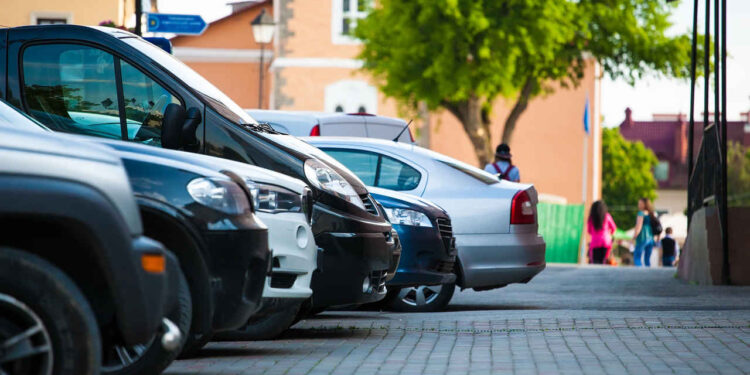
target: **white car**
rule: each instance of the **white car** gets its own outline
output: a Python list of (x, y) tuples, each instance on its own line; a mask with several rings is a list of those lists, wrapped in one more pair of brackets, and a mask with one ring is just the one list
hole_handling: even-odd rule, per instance
[(456, 284), (462, 288), (472, 288), (476, 290), (487, 290), (505, 286), (511, 283), (526, 283), (545, 268), (545, 242), (539, 234), (536, 216), (537, 193), (533, 185), (500, 181), (496, 176), (457, 160), (415, 145), (369, 138), (323, 137), (309, 137), (303, 139), (332, 156), (357, 175), (366, 185), (395, 190), (425, 198), (439, 205), (447, 211), (451, 218), (458, 251), (457, 270), (458, 276)]
[(405, 121), (401, 119), (374, 115), (365, 113), (335, 113), (296, 111), (258, 110), (246, 110), (257, 121), (267, 123), (276, 131), (300, 137), (309, 136), (339, 136), (376, 138), (392, 140), (398, 138), (399, 142), (414, 143), (414, 138)]
[(273, 254), (273, 267), (264, 287), (263, 294), (263, 301), (260, 311), (251, 317), (247, 325), (238, 333), (231, 332), (223, 334), (236, 336), (241, 333), (243, 339), (265, 339), (274, 337), (291, 326), (302, 303), (312, 296), (310, 285), (313, 272), (317, 267), (317, 248), (310, 225), (311, 195), (306, 184), (300, 180), (266, 169), (234, 161), (193, 153), (171, 150), (129, 142), (113, 141), (75, 136), (78, 139), (104, 144), (123, 152), (152, 155), (162, 158), (175, 160), (219, 171), (228, 171), (239, 175), (247, 184), (252, 193), (257, 216), (269, 229), (269, 244)]

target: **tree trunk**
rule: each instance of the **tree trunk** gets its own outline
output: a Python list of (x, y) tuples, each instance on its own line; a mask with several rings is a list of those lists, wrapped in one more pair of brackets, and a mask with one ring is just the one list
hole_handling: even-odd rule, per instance
[(489, 118), (488, 113), (483, 106), (482, 100), (473, 94), (468, 100), (459, 102), (450, 102), (444, 101), (441, 105), (448, 110), (462, 123), (463, 127), (474, 147), (477, 158), (481, 167), (494, 160), (492, 149)]
[(512, 137), (516, 127), (517, 122), (521, 115), (526, 109), (531, 96), (536, 86), (535, 78), (529, 77), (524, 84), (516, 102), (506, 120), (502, 137), (502, 142), (510, 145), (512, 141)]

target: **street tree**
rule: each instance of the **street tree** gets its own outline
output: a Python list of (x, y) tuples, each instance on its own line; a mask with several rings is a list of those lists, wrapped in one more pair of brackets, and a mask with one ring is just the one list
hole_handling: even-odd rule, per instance
[(618, 226), (628, 229), (634, 225), (637, 212), (637, 201), (641, 198), (655, 199), (657, 184), (653, 174), (653, 168), (659, 163), (653, 152), (645, 147), (642, 142), (632, 142), (624, 139), (617, 128), (604, 128), (602, 134), (602, 196), (609, 208), (610, 212)]
[(505, 121), (502, 141), (510, 144), (519, 119), (533, 98), (553, 91), (554, 87), (571, 87), (579, 84), (589, 59), (595, 59), (610, 77), (623, 78), (631, 84), (646, 74), (685, 77), (689, 76), (690, 40), (687, 34), (666, 36), (665, 32), (671, 25), (668, 18), (675, 6), (664, 1), (648, 0), (417, 0), (412, 1), (380, 0), (368, 16), (358, 22), (355, 33), (365, 44), (360, 55), (365, 70), (371, 72), (383, 92), (413, 109), (422, 101), (431, 109), (445, 108), (459, 120), (472, 143), (481, 166), (492, 160), (491, 108), (498, 96), (513, 100), (513, 106)]

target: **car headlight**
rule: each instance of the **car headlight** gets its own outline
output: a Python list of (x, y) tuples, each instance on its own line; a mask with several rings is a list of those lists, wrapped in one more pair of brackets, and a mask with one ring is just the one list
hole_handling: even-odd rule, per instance
[(428, 217), (424, 213), (409, 209), (393, 208), (383, 208), (390, 222), (395, 225), (404, 225), (424, 227), (432, 227), (432, 224)]
[(354, 189), (347, 181), (334, 170), (318, 160), (314, 159), (309, 159), (305, 161), (304, 168), (305, 174), (311, 185), (343, 199), (359, 207), (364, 210), (365, 208), (363, 202)]
[(251, 210), (250, 203), (242, 188), (233, 181), (216, 178), (205, 178), (201, 177), (190, 181), (187, 186), (187, 190), (194, 200), (203, 205), (224, 213), (236, 215), (242, 214)]
[(302, 212), (302, 196), (282, 187), (272, 185), (257, 183), (249, 179), (245, 179), (246, 185), (252, 194), (254, 207), (256, 211), (272, 213), (283, 212)]

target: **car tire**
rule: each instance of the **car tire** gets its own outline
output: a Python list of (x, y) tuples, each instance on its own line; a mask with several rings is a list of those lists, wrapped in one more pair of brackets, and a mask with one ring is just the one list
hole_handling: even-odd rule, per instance
[(102, 374), (113, 375), (152, 375), (161, 374), (178, 356), (187, 340), (187, 336), (192, 322), (192, 301), (189, 286), (184, 275), (181, 271), (178, 276), (178, 286), (177, 305), (166, 315), (179, 329), (183, 338), (179, 346), (174, 350), (166, 350), (161, 343), (163, 332), (159, 332), (149, 343), (132, 347), (114, 346), (109, 346), (104, 349), (104, 353), (102, 369)]
[[(0, 347), (4, 348), (0, 356), (0, 373), (15, 374), (36, 374), (79, 375), (98, 374), (101, 351), (101, 342), (96, 318), (86, 298), (72, 280), (56, 266), (41, 258), (23, 251), (0, 246)], [(8, 356), (15, 350), (36, 350), (41, 351), (34, 355), (11, 360)], [(22, 338), (21, 333), (34, 332)], [(17, 337), (20, 341), (10, 340)]]
[(400, 288), (389, 291), (388, 300), (388, 306), (391, 310), (399, 312), (432, 312), (443, 311), (452, 298), (455, 290), (455, 283), (438, 285)]
[(297, 315), (303, 302), (301, 302), (275, 312), (258, 318), (251, 317), (245, 326), (235, 331), (221, 333), (220, 338), (228, 340), (247, 341), (271, 340), (276, 338), (297, 322)]

